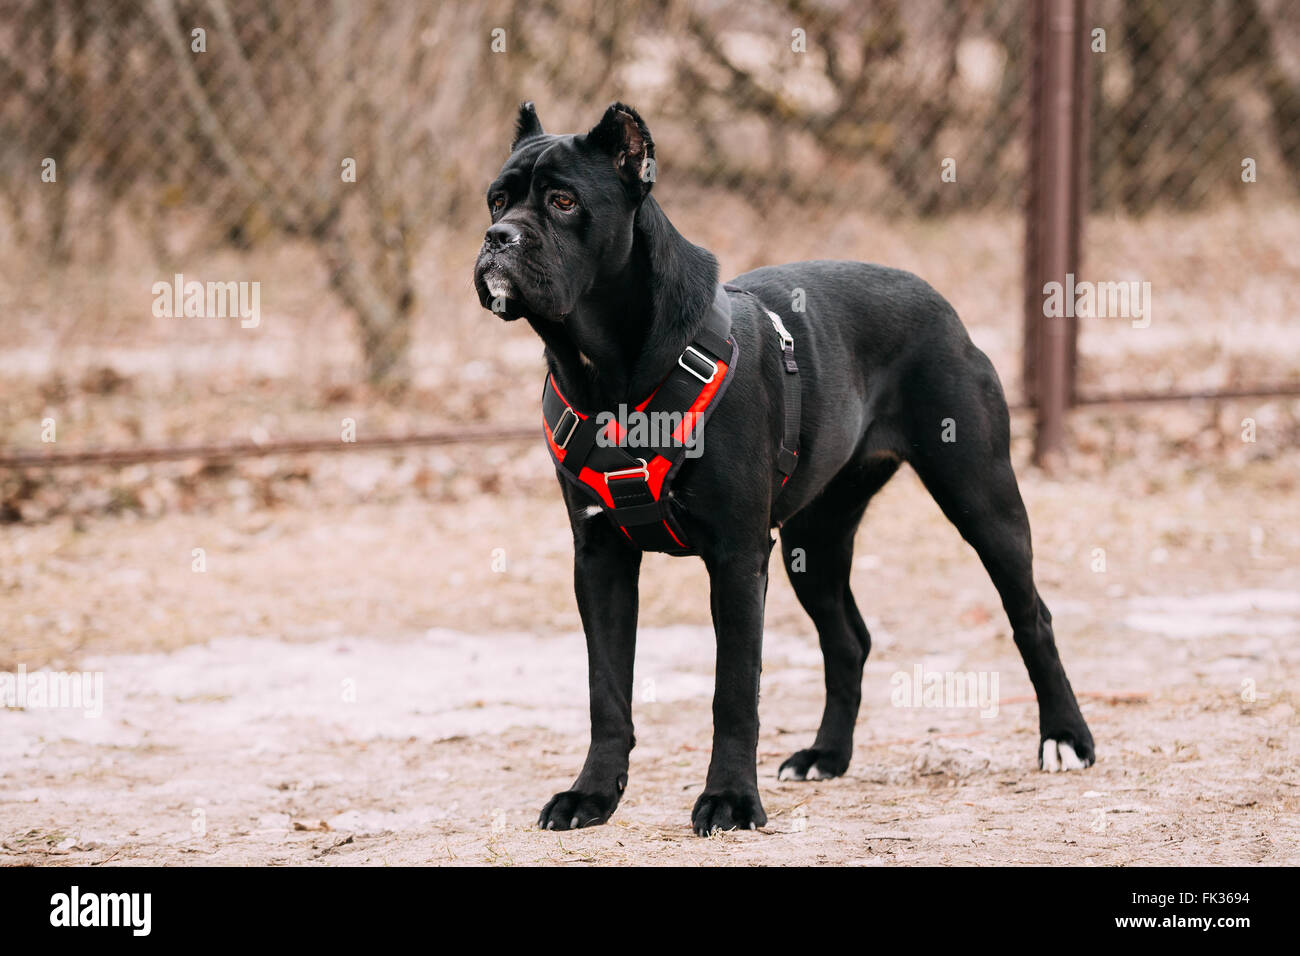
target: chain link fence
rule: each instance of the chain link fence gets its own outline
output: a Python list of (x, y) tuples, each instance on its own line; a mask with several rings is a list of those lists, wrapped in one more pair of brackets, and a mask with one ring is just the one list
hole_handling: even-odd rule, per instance
[[(39, 0), (5, 3), (0, 48), (6, 225), (14, 244), (37, 263), (53, 267), (91, 263), (121, 268), (125, 231), (137, 263), (163, 273), (222, 250), (245, 255), (250, 265), (272, 243), (294, 243), (352, 319), (367, 378), (374, 382), (406, 378), (413, 315), (431, 303), (416, 303), (412, 263), (433, 231), (477, 217), (481, 186), (498, 159), (514, 102), (529, 97), (552, 116), (591, 114), (615, 92), (638, 103), (674, 151), (667, 164), (675, 183), (724, 188), (762, 203), (778, 194), (810, 207), (852, 202), (879, 211), (936, 216), (959, 208), (1015, 207), (1024, 160), (1018, 129), (1023, 117), (1021, 4), (983, 5), (950, 1), (826, 7), (790, 3), (717, 5), (596, 3), (374, 4)], [(944, 157), (962, 158), (956, 184), (938, 176)]]
[(1190, 3), (1171, 0), (1093, 0), (1093, 20), (1106, 34), (1088, 37), (1094, 50), (1090, 95), (1091, 142), (1089, 190), (1092, 210), (1142, 214), (1164, 206), (1190, 211), (1217, 200), (1239, 196), (1245, 158), (1265, 167), (1281, 198), (1293, 200), (1300, 177), (1300, 8), (1291, 3), (1262, 0), (1196, 0)]
[(1288, 304), (1300, 265), (1292, 237), (1300, 232), (1300, 8), (1283, 0), (1137, 0), (1091, 0), (1086, 33), (1087, 82), (1083, 105), (1088, 156), (1081, 249), (1082, 275), (1100, 291), (1102, 283), (1126, 283), (1144, 299), (1144, 313), (1081, 318), (1076, 371), (1079, 397), (1148, 394), (1202, 395), (1300, 393), (1300, 346)]
[[(452, 3), (196, 0), (0, 0), (0, 302), (4, 376), (35, 386), (7, 403), (3, 441), (18, 448), (37, 440), (32, 424), (54, 407), (77, 419), (80, 444), (241, 436), (277, 408), (274, 429), (319, 431), (310, 415), (349, 395), (408, 396), (406, 412), (384, 411), (392, 422), (521, 420), (534, 390), (519, 375), (537, 363), (533, 344), (486, 345), (468, 271), (485, 223), (481, 192), (502, 159), (516, 103), (532, 98), (549, 129), (586, 129), (613, 98), (636, 104), (660, 143), (661, 199), (684, 232), (716, 251), (728, 275), (764, 261), (819, 256), (872, 259), (914, 269), (951, 297), (1018, 396), (1016, 350), (1031, 73), (1030, 1), (886, 0), (870, 3), (509, 2)], [(1093, 0), (1088, 17), (1105, 36), (1091, 59), (1085, 264), (1122, 273), (1136, 262), (1172, 297), (1188, 274), (1177, 246), (1209, 222), (1222, 229), (1248, 201), (1242, 161), (1251, 159), (1271, 230), (1294, 226), (1300, 139), (1300, 10), (1281, 0)], [(188, 317), (174, 290), (192, 281), (258, 285), (258, 322)], [(1144, 373), (1110, 354), (1114, 335), (1084, 331), (1085, 386)], [(1214, 268), (1249, 276), (1262, 255), (1282, 271), (1295, 261), (1281, 237), (1255, 236), (1251, 252), (1224, 250)], [(462, 376), (474, 396), (450, 398), (442, 386)], [(1213, 289), (1186, 319), (1214, 318)]]

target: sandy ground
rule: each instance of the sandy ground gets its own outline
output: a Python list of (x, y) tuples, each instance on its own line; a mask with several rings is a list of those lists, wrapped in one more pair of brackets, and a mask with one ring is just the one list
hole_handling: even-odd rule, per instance
[[(1013, 417), (1014, 456), (1033, 525), (1039, 587), (1055, 616), (1061, 651), (1098, 743), (1098, 765), (1082, 774), (1037, 773), (1034, 701), (992, 587), (978, 561), (906, 470), (874, 501), (859, 539), (852, 584), (874, 635), (853, 765), (845, 779), (778, 783), (779, 762), (811, 741), (823, 705), (816, 638), (779, 571), (768, 593), (759, 783), (770, 821), (764, 832), (693, 838), (688, 818), (708, 764), (712, 654), (706, 583), (697, 560), (651, 556), (644, 567), (632, 783), (611, 825), (562, 835), (532, 829), (539, 808), (577, 774), (586, 745), (584, 649), (571, 590), (569, 531), (539, 443), (264, 459), (0, 473), (0, 675), (47, 668), (102, 676), (102, 710), (0, 707), (0, 863), (1097, 863), (1297, 863), (1300, 699), (1300, 401), (1240, 401), (1075, 412), (1069, 468), (1053, 479), (1026, 467), (1030, 420)], [(58, 421), (58, 448), (336, 435), (346, 417), (365, 435), (535, 419), (541, 348), (527, 327), (491, 324), (466, 296), (477, 225), (435, 236), (420, 260), (414, 388), (394, 403), (357, 386), (355, 337), (312, 257), (299, 247), (258, 251), (267, 316), (255, 334), (221, 322), (148, 321), (140, 301), (161, 267), (123, 247), (111, 270), (61, 270), (15, 260), (0, 267), (0, 435), (8, 448), (40, 449), (44, 419)], [(1263, 201), (1200, 212), (1088, 220), (1088, 278), (1153, 283), (1153, 324), (1101, 320), (1082, 323), (1080, 382), (1083, 392), (1241, 387), (1298, 380), (1300, 347), (1290, 309), (1300, 257), (1293, 205)], [(743, 198), (695, 203), (680, 193), (669, 204), (684, 233), (718, 252), (725, 275), (788, 258), (831, 256), (885, 262), (922, 274), (951, 300), (1017, 400), (1021, 314), (1019, 220), (993, 213), (921, 223), (791, 208), (760, 217)], [(918, 668), (998, 677), (998, 712), (893, 706), (891, 677)], [(251, 265), (231, 251), (186, 261), (186, 273), (241, 276)], [(1256, 444), (1241, 441), (1246, 419), (1259, 430)]]
[[(1299, 863), (1300, 535), (1294, 512), (1296, 453), (1231, 467), (1189, 469), (1176, 460), (1055, 481), (1022, 468), (1022, 485), (1034, 525), (1039, 584), (1055, 616), (1059, 645), (1097, 741), (1099, 763), (1087, 772), (1049, 775), (1035, 771), (1036, 707), (992, 588), (973, 555), (907, 471), (874, 501), (858, 543), (853, 583), (876, 642), (867, 668), (854, 762), (846, 778), (813, 783), (777, 782), (780, 760), (811, 741), (822, 706), (819, 650), (782, 574), (773, 577), (768, 609), (758, 776), (770, 824), (760, 832), (693, 838), (688, 816), (707, 769), (713, 663), (705, 584), (697, 560), (651, 556), (644, 571), (632, 783), (611, 825), (570, 833), (538, 832), (532, 824), (547, 797), (570, 784), (586, 748), (584, 649), (569, 584), (567, 527), (553, 487), (528, 496), (475, 495), (448, 507), (408, 498), (380, 503), (121, 518), (10, 526), (0, 547), (0, 614), (8, 636), (0, 669), (48, 667), (103, 675), (102, 714), (38, 707), (0, 710), (0, 862), (59, 864), (688, 864)], [(999, 678), (996, 716), (973, 709), (893, 706), (891, 677), (925, 671), (975, 671)], [(207, 548), (207, 572), (191, 571), (193, 546)], [(1093, 570), (1097, 547), (1106, 549), (1106, 571)]]

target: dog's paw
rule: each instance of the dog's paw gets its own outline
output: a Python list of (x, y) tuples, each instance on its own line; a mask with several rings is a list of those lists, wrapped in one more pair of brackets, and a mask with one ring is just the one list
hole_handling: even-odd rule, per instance
[(757, 791), (743, 791), (725, 790), (716, 792), (704, 791), (698, 799), (692, 813), (692, 824), (694, 832), (700, 836), (707, 836), (716, 831), (737, 830), (753, 830), (766, 824), (767, 818)]
[(1090, 736), (1081, 736), (1070, 733), (1050, 733), (1041, 739), (1039, 751), (1039, 768), (1043, 771), (1051, 773), (1085, 769), (1095, 763), (1095, 753)]
[(778, 772), (778, 779), (783, 781), (792, 780), (796, 781), (828, 779), (842, 775), (848, 768), (849, 757), (824, 750), (805, 749), (797, 752), (782, 763)]
[(547, 830), (567, 830), (593, 826), (605, 823), (617, 807), (620, 795), (616, 792), (611, 794), (579, 790), (569, 790), (554, 795), (539, 814), (538, 827)]

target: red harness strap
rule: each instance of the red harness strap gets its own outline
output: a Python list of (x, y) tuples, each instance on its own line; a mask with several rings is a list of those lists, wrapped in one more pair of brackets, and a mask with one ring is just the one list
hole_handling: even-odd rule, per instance
[(705, 322), (661, 384), (622, 419), (609, 411), (595, 415), (579, 411), (566, 400), (552, 374), (547, 377), (542, 400), (543, 426), (549, 450), (558, 472), (588, 494), (631, 542), (642, 549), (682, 555), (695, 553), (673, 508), (681, 509), (670, 493), (671, 482), (684, 460), (697, 448), (703, 426), (733, 378), (739, 350), (731, 331), (730, 293), (750, 295), (771, 321), (781, 348), (784, 415), (781, 444), (775, 465), (784, 486), (797, 465), (800, 423), (800, 387), (793, 340), (780, 319), (748, 291), (719, 285)]
[(730, 298), (720, 285), (712, 308), (703, 327), (656, 390), (621, 417), (613, 412), (593, 414), (576, 410), (563, 395), (552, 374), (547, 377), (543, 395), (543, 425), (548, 447), (558, 471), (598, 502), (604, 512), (636, 546), (677, 555), (695, 553), (678, 519), (669, 493), (673, 477), (700, 440), (702, 428), (730, 382), (739, 352), (731, 333)]

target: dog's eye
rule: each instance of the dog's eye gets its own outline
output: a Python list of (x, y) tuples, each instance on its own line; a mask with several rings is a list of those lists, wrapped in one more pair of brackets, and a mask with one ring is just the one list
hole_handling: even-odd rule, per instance
[(561, 193), (557, 193), (550, 198), (551, 205), (560, 210), (566, 212), (571, 210), (575, 207), (576, 202), (571, 196)]
[(506, 201), (504, 194), (496, 194), (489, 200), (492, 211), (498, 211), (505, 207)]

